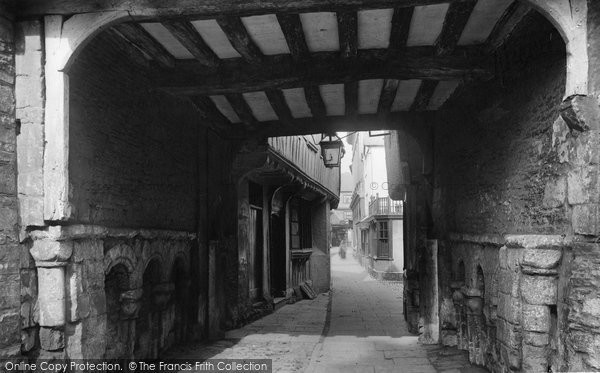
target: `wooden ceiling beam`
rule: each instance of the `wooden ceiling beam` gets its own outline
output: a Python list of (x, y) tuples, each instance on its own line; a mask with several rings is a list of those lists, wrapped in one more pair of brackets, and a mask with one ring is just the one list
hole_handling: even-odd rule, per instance
[(385, 79), (380, 96), (378, 106), (378, 114), (384, 116), (390, 113), (392, 106), (396, 96), (399, 84), (399, 81), (395, 79)]
[(392, 19), (392, 27), (390, 35), (389, 51), (395, 52), (406, 48), (410, 30), (410, 27), (414, 11), (414, 7), (395, 7)]
[(131, 44), (148, 55), (160, 65), (164, 68), (171, 69), (175, 67), (175, 58), (157, 41), (146, 32), (139, 24), (133, 23), (123, 23), (113, 28), (113, 30)]
[(221, 16), (216, 18), (217, 22), (222, 29), (233, 46), (247, 62), (254, 64), (261, 64), (264, 56), (258, 47), (254, 42), (248, 33), (243, 23), (239, 17), (234, 17), (230, 16), (226, 17)]
[(288, 105), (283, 94), (280, 90), (273, 89), (269, 89), (265, 91), (265, 92), (273, 109), (281, 122), (286, 126), (293, 126), (293, 117)]
[(170, 20), (161, 22), (179, 42), (198, 60), (201, 64), (214, 67), (220, 65), (220, 59), (204, 41), (201, 36), (191, 23), (187, 21), (182, 21)]
[(358, 113), (358, 81), (352, 81), (344, 84), (345, 111), (346, 115), (350, 117), (355, 117)]
[(212, 120), (217, 127), (225, 127), (231, 123), (217, 108), (210, 98), (203, 96), (191, 96), (189, 97), (192, 102), (203, 114), (205, 119)]
[(357, 37), (358, 28), (357, 11), (346, 11), (337, 13), (340, 54), (342, 58), (356, 58), (358, 49), (358, 35)]
[(435, 45), (438, 55), (446, 55), (452, 53), (456, 47), (466, 25), (474, 8), (478, 1), (466, 1), (468, 2), (451, 3), (447, 12), (441, 33), (437, 40)]
[(423, 80), (421, 85), (418, 91), (411, 107), (411, 111), (425, 111), (429, 105), (431, 99), (440, 81), (427, 80)]
[(521, 21), (532, 11), (532, 8), (520, 1), (514, 1), (507, 9), (495, 26), (486, 42), (486, 49), (489, 53), (495, 51), (503, 45)]
[(240, 119), (245, 125), (247, 129), (252, 130), (256, 128), (257, 121), (254, 116), (251, 109), (245, 100), (242, 94), (231, 93), (233, 94), (227, 94), (226, 97), (232, 107)]
[(52, 14), (73, 15), (71, 14), (110, 11), (127, 11), (131, 16), (141, 19), (154, 19), (168, 17), (180, 18), (187, 17), (199, 19), (204, 18), (213, 18), (224, 15), (244, 16), (271, 13), (292, 13), (353, 10), (401, 7), (408, 7), (459, 2), (471, 0), (297, 0), (275, 1), (243, 0), (100, 0), (91, 1), (70, 0), (18, 0), (16, 12), (19, 17), (28, 17)]
[(323, 100), (318, 85), (310, 85), (305, 87), (304, 86), (305, 97), (308, 105), (314, 118), (320, 119), (326, 116), (326, 107)]
[(485, 80), (493, 77), (493, 61), (476, 53), (469, 53), (467, 49), (460, 49), (451, 55), (436, 57), (433, 49), (429, 47), (416, 47), (406, 49), (398, 58), (388, 59), (387, 50), (359, 50), (357, 58), (353, 61), (340, 59), (339, 52), (313, 53), (311, 64), (295, 63), (290, 55), (265, 56), (263, 64), (257, 65), (249, 64), (240, 59), (224, 61), (220, 69), (212, 69), (200, 66), (195, 61), (178, 61), (177, 69), (158, 74), (156, 78), (156, 86), (175, 94), (221, 94), (291, 88), (314, 85), (346, 83), (366, 79), (396, 79), (400, 80), (417, 79), (442, 80)]
[(297, 62), (303, 62), (311, 60), (310, 53), (305, 38), (304, 33), (299, 14), (277, 14), (277, 18), (288, 45), (288, 47), (293, 58)]

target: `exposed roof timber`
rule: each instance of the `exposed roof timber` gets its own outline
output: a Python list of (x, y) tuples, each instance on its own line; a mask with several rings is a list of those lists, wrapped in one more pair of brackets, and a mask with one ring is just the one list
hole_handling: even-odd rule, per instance
[(340, 53), (343, 58), (355, 58), (357, 55), (358, 40), (357, 35), (358, 30), (357, 13), (354, 11), (346, 11), (337, 13)]
[(314, 118), (320, 119), (326, 116), (326, 107), (322, 97), (318, 86), (314, 85), (309, 85), (304, 88), (306, 100)]
[(292, 126), (293, 121), (293, 117), (290, 109), (287, 104), (287, 103), (283, 94), (280, 90), (270, 89), (265, 91), (266, 94), (273, 109), (282, 123), (286, 126)]
[(276, 136), (301, 135), (334, 132), (345, 131), (362, 131), (387, 129), (391, 130), (406, 126), (416, 125), (421, 126), (425, 126), (429, 123), (433, 123), (432, 117), (435, 115), (431, 112), (393, 112), (384, 117), (377, 114), (362, 114), (352, 118), (345, 116), (329, 116), (318, 119), (314, 118), (310, 118), (294, 119), (294, 127), (283, 127), (280, 121), (268, 122), (261, 122), (261, 127), (260, 132), (268, 136)]
[(428, 80), (423, 80), (411, 107), (411, 111), (425, 111), (429, 105), (429, 103), (440, 81)]
[(507, 9), (495, 26), (486, 42), (487, 47), (487, 51), (494, 51), (503, 45), (516, 27), (532, 10), (532, 8), (520, 1), (514, 1)]
[(173, 35), (201, 64), (209, 66), (218, 66), (220, 63), (220, 59), (204, 41), (200, 35), (190, 22), (186, 21), (181, 21), (170, 20), (162, 22), (162, 23)]
[(77, 0), (19, 0), (17, 12), (19, 16), (26, 17), (50, 14), (61, 14), (66, 15), (107, 11), (127, 11), (134, 17), (145, 19), (156, 19), (160, 17), (180, 17), (211, 18), (224, 15), (247, 15), (271, 13), (287, 13), (352, 10), (418, 6), (445, 3), (461, 2), (470, 0), (291, 0), (271, 1), (249, 0), (106, 0), (85, 1)]
[(358, 81), (353, 81), (345, 83), (344, 88), (345, 107), (346, 115), (350, 117), (355, 117), (358, 113)]
[(399, 81), (395, 79), (386, 79), (382, 88), (378, 105), (378, 114), (383, 115), (387, 115), (391, 110), (392, 105), (396, 96), (399, 84)]
[(487, 58), (483, 58), (477, 53), (469, 53), (469, 48), (458, 48), (455, 54), (440, 57), (436, 57), (432, 47), (415, 47), (406, 49), (394, 60), (387, 59), (387, 50), (359, 50), (357, 60), (341, 60), (338, 52), (329, 52), (313, 53), (313, 64), (302, 64), (294, 63), (289, 55), (265, 56), (263, 64), (251, 65), (239, 60), (223, 61), (222, 68), (218, 70), (205, 68), (192, 61), (179, 61), (175, 70), (162, 72), (158, 77), (155, 85), (172, 93), (189, 95), (198, 94), (221, 94), (256, 91), (268, 89), (283, 89), (314, 85), (344, 83), (357, 80), (389, 78), (402, 80), (415, 79), (444, 80), (485, 80), (493, 77), (493, 62)]
[(251, 109), (241, 93), (233, 93), (231, 94), (227, 94), (226, 97), (232, 107), (240, 119), (246, 126), (250, 130), (255, 129), (257, 121), (253, 114)]
[(201, 113), (204, 120), (203, 123), (210, 128), (218, 132), (224, 132), (228, 131), (232, 129), (232, 125), (228, 119), (224, 116), (221, 113), (215, 106), (213, 102), (207, 97), (201, 96), (193, 96), (189, 97), (192, 102)]
[(297, 61), (306, 61), (310, 59), (310, 53), (305, 38), (300, 18), (298, 14), (278, 14), (277, 17), (279, 23), (287, 42), (292, 57)]
[(406, 47), (406, 43), (409, 35), (411, 22), (414, 11), (414, 7), (396, 7), (394, 10), (394, 14), (392, 20), (392, 29), (390, 35), (390, 40), (389, 49), (392, 51), (397, 51), (402, 49)]
[(445, 55), (453, 52), (456, 47), (465, 27), (474, 8), (477, 3), (477, 0), (469, 2), (453, 3), (449, 6), (445, 19), (442, 31), (435, 45), (438, 55)]
[(158, 42), (152, 37), (137, 23), (123, 23), (113, 28), (116, 32), (137, 48), (148, 55), (163, 67), (167, 68), (171, 68), (175, 67), (175, 58)]
[(262, 62), (264, 56), (258, 47), (254, 42), (248, 33), (243, 23), (240, 18), (231, 16), (232, 17), (220, 17), (216, 18), (217, 22), (227, 36), (232, 45), (249, 63), (258, 64)]

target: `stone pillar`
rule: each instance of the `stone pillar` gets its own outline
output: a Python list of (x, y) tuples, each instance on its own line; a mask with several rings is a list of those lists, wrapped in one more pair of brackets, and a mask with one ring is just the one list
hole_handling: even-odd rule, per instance
[(479, 365), (485, 365), (484, 352), (483, 347), (485, 344), (484, 338), (485, 338), (484, 328), (483, 311), (484, 300), (481, 291), (478, 289), (463, 287), (462, 291), (466, 308), (468, 343), (469, 359), (471, 363)]
[(468, 341), (467, 326), (465, 309), (464, 301), (464, 297), (461, 289), (464, 284), (464, 281), (455, 281), (450, 285), (453, 291), (452, 298), (454, 305), (455, 310), (457, 341), (457, 348), (463, 350), (468, 350)]
[(520, 283), (522, 304), (521, 317), (523, 332), (523, 371), (547, 371), (551, 363), (547, 351), (550, 342), (551, 318), (551, 307), (556, 307), (558, 286), (558, 268), (563, 252), (559, 249), (527, 248), (524, 252), (523, 260), (521, 264), (521, 274)]
[(66, 266), (73, 252), (73, 243), (67, 241), (35, 240), (30, 251), (35, 261), (38, 274), (38, 299), (41, 348), (46, 351), (53, 352), (63, 351), (65, 347), (65, 328), (67, 320), (66, 305), (67, 298), (66, 291)]

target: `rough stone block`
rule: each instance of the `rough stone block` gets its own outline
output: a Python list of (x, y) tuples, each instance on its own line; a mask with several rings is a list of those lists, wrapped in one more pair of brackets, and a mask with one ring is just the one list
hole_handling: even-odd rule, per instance
[(0, 310), (5, 309), (12, 309), (18, 312), (20, 305), (20, 274), (9, 274), (7, 275), (0, 275), (0, 285), (2, 290), (0, 292)]
[(537, 347), (529, 345), (523, 345), (523, 371), (528, 372), (547, 372), (549, 364), (548, 359), (546, 355), (545, 348), (541, 347)]
[(562, 255), (562, 250), (558, 249), (525, 249), (522, 264), (537, 268), (548, 269), (557, 267), (560, 262)]
[(523, 329), (527, 331), (540, 332), (549, 332), (551, 324), (550, 311), (548, 306), (538, 305), (522, 304), (522, 321)]
[(572, 215), (572, 223), (573, 229), (575, 234), (596, 235), (600, 235), (600, 228), (598, 224), (599, 215), (599, 206), (596, 204), (585, 204), (581, 205), (577, 205), (573, 206)]
[(542, 347), (547, 346), (550, 342), (550, 338), (548, 333), (544, 333), (532, 332), (525, 331), (524, 333), (523, 331), (523, 343), (529, 345), (538, 347)]
[(505, 321), (499, 320), (497, 324), (497, 335), (499, 340), (505, 345), (513, 349), (520, 349), (522, 341), (522, 336), (518, 328), (511, 324)]
[(508, 294), (515, 298), (519, 296), (519, 278), (520, 274), (513, 269), (509, 270), (503, 270), (505, 269), (499, 271), (498, 275), (499, 277), (498, 289), (500, 293)]
[(499, 293), (498, 300), (499, 298), (498, 310), (497, 308), (498, 317), (511, 323), (516, 325), (520, 323), (521, 307), (521, 303), (520, 299), (507, 294)]
[(40, 325), (48, 327), (61, 326), (65, 324), (65, 275), (63, 267), (56, 267), (52, 268), (38, 268), (39, 287), (38, 302), (40, 317), (39, 321)]
[(569, 204), (573, 205), (591, 203), (598, 203), (600, 200), (600, 188), (598, 182), (598, 171), (596, 166), (582, 166), (570, 170), (568, 174), (568, 200)]
[(32, 350), (37, 344), (38, 334), (39, 336), (38, 329), (36, 328), (29, 328), (21, 331), (21, 350), (24, 352), (28, 352)]
[(20, 257), (20, 249), (18, 244), (5, 244), (0, 246), (0, 275), (8, 275), (15, 274), (19, 272)]
[(521, 295), (524, 302), (529, 304), (538, 305), (552, 305), (556, 304), (557, 294), (558, 278), (551, 276), (539, 276), (521, 275)]
[(22, 244), (20, 247), (21, 252), (20, 259), (20, 267), (23, 269), (34, 269), (35, 267), (35, 262), (29, 251), (29, 249), (28, 245)]
[(521, 367), (522, 360), (520, 351), (520, 347), (519, 349), (510, 348), (502, 345), (501, 350), (501, 355), (502, 359), (506, 364), (510, 370), (515, 371), (519, 371)]
[(20, 344), (20, 316), (17, 312), (5, 311), (0, 311), (0, 347), (8, 346), (14, 344)]
[(67, 309), (69, 313), (68, 317), (69, 321), (73, 322), (79, 320), (88, 316), (90, 312), (89, 297), (84, 287), (83, 270), (83, 265), (79, 264), (70, 264), (67, 268), (68, 285), (67, 300)]
[(64, 334), (63, 330), (52, 328), (41, 327), (40, 330), (40, 341), (42, 349), (49, 351), (57, 351), (63, 349), (65, 346), (65, 341)]
[(563, 206), (565, 202), (567, 195), (567, 183), (564, 177), (557, 178), (559, 179), (549, 181), (546, 185), (544, 192), (544, 197), (542, 203), (543, 206), (547, 208), (557, 208)]
[(593, 96), (577, 95), (573, 95), (564, 100), (560, 108), (561, 116), (569, 127), (574, 130), (581, 131), (588, 131), (592, 129), (597, 129), (600, 124), (600, 110), (597, 101)]
[(0, 85), (0, 111), (6, 113), (10, 115), (14, 115), (15, 105), (14, 90), (12, 86)]

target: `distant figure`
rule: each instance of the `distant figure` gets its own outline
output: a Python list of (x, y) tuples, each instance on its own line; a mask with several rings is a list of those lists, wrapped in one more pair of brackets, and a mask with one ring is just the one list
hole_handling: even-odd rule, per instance
[(340, 244), (339, 249), (339, 254), (342, 259), (345, 259), (346, 257), (346, 248), (347, 244), (345, 239), (343, 239)]

